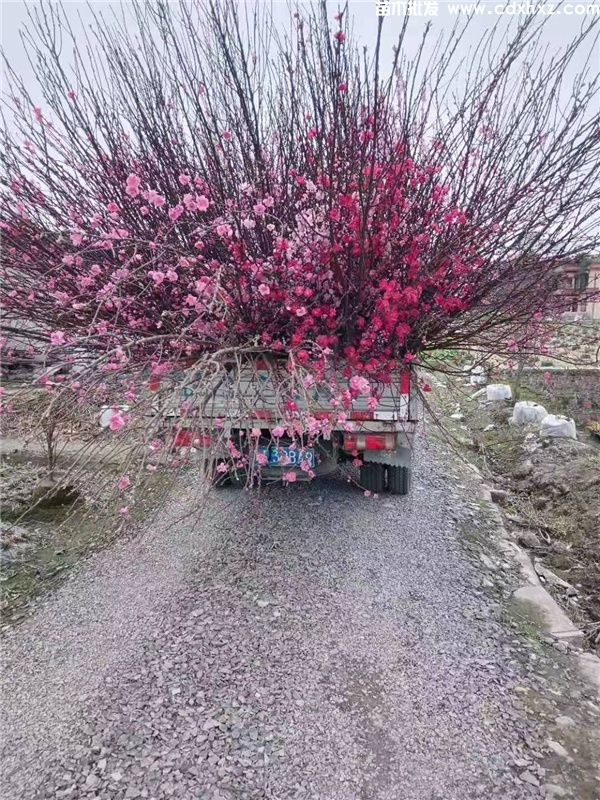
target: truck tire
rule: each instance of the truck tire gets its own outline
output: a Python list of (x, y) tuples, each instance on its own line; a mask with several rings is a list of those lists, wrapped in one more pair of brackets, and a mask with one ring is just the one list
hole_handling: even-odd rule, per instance
[(388, 484), (388, 489), (390, 493), (398, 495), (404, 495), (408, 494), (410, 486), (410, 468), (403, 466), (388, 466), (387, 470)]
[(374, 493), (379, 493), (385, 490), (385, 465), (378, 463), (372, 463), (366, 462), (360, 468), (360, 483), (363, 488)]

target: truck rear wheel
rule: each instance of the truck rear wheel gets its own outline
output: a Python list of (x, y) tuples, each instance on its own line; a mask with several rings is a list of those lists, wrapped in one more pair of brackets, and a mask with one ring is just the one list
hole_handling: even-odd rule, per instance
[(390, 493), (400, 495), (405, 495), (408, 493), (410, 486), (410, 468), (405, 466), (387, 466), (388, 489)]
[(379, 493), (383, 491), (385, 487), (385, 468), (383, 464), (377, 463), (372, 463), (366, 462), (360, 468), (360, 484), (364, 489), (375, 493)]

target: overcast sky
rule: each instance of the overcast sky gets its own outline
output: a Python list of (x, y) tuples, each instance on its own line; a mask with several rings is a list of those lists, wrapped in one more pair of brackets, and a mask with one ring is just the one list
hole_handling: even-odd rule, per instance
[[(26, 19), (26, 5), (24, 0), (0, 0), (2, 15), (2, 41), (3, 49), (10, 62), (26, 79), (27, 85), (33, 87), (33, 79), (19, 36), (19, 30)], [(542, 35), (549, 51), (556, 51), (565, 46), (581, 28), (582, 24), (591, 20), (589, 15), (568, 14), (565, 6), (555, 15), (543, 15), (548, 18)], [(437, 0), (438, 16), (412, 16), (407, 44), (409, 50), (419, 42), (425, 24), (429, 21), (437, 32), (449, 32), (457, 20), (457, 14), (450, 14), (450, 6), (458, 4), (459, 0)], [(480, 5), (484, 7), (485, 15), (474, 17), (465, 38), (465, 44), (475, 45), (486, 30), (500, 20), (501, 26), (506, 27), (515, 21), (515, 13), (522, 2), (512, 3), (507, 10), (514, 13), (499, 16), (495, 9), (501, 0), (480, 0)], [(367, 46), (374, 43), (377, 24), (376, 0), (350, 0), (349, 7), (355, 30)], [(110, 0), (93, 0), (89, 3), (78, 0), (68, 0), (63, 4), (68, 8), (70, 17), (73, 21), (79, 17), (83, 26), (89, 24), (92, 18), (89, 6), (109, 10), (121, 5)], [(403, 17), (396, 13), (387, 17), (384, 28), (384, 43), (383, 52), (391, 55), (392, 44), (400, 29)], [(288, 23), (287, 0), (273, 3), (275, 16), (283, 26)], [(416, 10), (424, 14), (428, 0), (417, 0)], [(332, 19), (340, 4), (333, 0), (330, 4)], [(600, 70), (600, 48), (596, 52), (596, 64)], [(399, 11), (399, 7), (391, 0), (390, 11)], [(574, 1), (569, 7), (573, 12), (576, 5)], [(458, 16), (461, 20), (466, 18), (465, 13)], [(250, 3), (262, 0), (246, 0)], [(229, 3), (237, 0), (222, 0)], [(127, 1), (122, 4), (127, 8)]]

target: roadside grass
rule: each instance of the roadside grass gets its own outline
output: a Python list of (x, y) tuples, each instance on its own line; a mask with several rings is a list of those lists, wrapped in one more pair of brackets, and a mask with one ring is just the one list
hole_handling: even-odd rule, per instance
[[(170, 477), (160, 473), (147, 474), (136, 490), (138, 498), (126, 520), (104, 509), (99, 510), (79, 499), (69, 503), (36, 507), (29, 511), (2, 515), (9, 535), (11, 521), (19, 518), (14, 528), (18, 537), (17, 545), (11, 548), (3, 541), (0, 583), (0, 607), (3, 631), (28, 616), (36, 599), (57, 588), (65, 581), (72, 570), (85, 559), (109, 546), (120, 537), (133, 531), (144, 522), (149, 522), (164, 506), (173, 487)], [(111, 470), (104, 468), (105, 474)]]
[[(600, 453), (588, 443), (563, 440), (540, 442), (534, 431), (526, 443), (527, 432), (508, 425), (512, 404), (482, 404), (467, 387), (458, 385), (451, 377), (446, 377), (442, 387), (437, 386), (435, 401), (437, 411), (448, 430), (455, 435), (454, 445), (458, 447), (462, 457), (474, 463), (492, 484), (508, 492), (502, 503), (507, 519), (507, 525), (516, 539), (523, 528), (539, 536), (540, 546), (531, 554), (542, 560), (545, 566), (577, 589), (577, 598), (562, 596), (559, 590), (553, 590), (556, 598), (589, 633), (589, 643), (596, 647), (600, 642), (598, 627), (600, 614)], [(450, 418), (458, 404), (462, 418), (458, 421)], [(531, 392), (526, 398), (538, 400)], [(527, 465), (526, 474), (520, 472)]]

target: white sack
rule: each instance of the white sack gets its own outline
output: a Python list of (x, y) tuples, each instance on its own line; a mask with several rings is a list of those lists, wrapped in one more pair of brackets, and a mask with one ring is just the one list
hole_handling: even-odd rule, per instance
[(511, 400), (512, 396), (511, 386), (505, 384), (491, 384), (487, 386), (487, 400), (490, 401)]
[(520, 401), (515, 404), (510, 422), (515, 425), (525, 425), (535, 423), (540, 423), (548, 414), (547, 410), (541, 405), (532, 401)]
[(540, 428), (540, 436), (545, 437), (566, 438), (577, 439), (575, 423), (573, 419), (558, 415), (549, 414), (541, 421)]
[(479, 365), (473, 368), (470, 373), (470, 385), (482, 385), (486, 383), (487, 379), (484, 368)]

